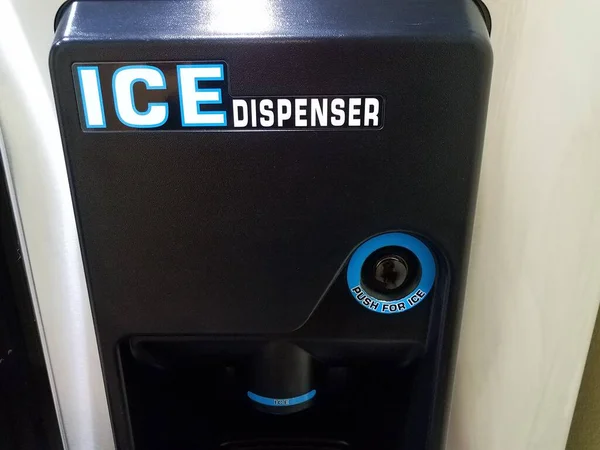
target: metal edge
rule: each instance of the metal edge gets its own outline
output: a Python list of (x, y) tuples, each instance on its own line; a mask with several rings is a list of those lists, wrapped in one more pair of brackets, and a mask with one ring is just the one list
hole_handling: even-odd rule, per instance
[(0, 0), (0, 120), (4, 134), (0, 136), (0, 150), (30, 291), (64, 447), (70, 450), (87, 450), (92, 449), (113, 450), (115, 446), (84, 272), (62, 147), (53, 103), (43, 74), (32, 53), (28, 38), (21, 27), (21, 19), (9, 0)]
[(47, 368), (48, 377), (55, 408), (58, 418), (59, 431), (63, 444), (66, 444), (66, 436), (62, 419), (60, 409), (53, 372), (51, 368), (51, 363), (41, 315), (32, 272), (31, 265), (26, 243), (18, 204), (16, 196), (14, 184), (9, 162), (8, 153), (4, 144), (2, 130), (0, 127), (0, 155), (2, 163), (7, 187), (19, 243), (20, 251), (26, 276), (36, 322), (45, 363)]
[(56, 13), (54, 19), (54, 29), (55, 33), (58, 28), (60, 22), (64, 14), (68, 8), (75, 0), (67, 0), (59, 6), (59, 8)]
[(475, 3), (480, 12), (483, 17), (485, 23), (489, 34), (491, 35), (492, 31), (492, 26), (493, 26), (491, 14), (489, 9), (483, 1), (484, 0), (473, 0)]

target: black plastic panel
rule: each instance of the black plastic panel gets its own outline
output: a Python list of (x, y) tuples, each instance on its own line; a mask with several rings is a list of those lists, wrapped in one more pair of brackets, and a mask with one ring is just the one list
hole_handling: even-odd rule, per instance
[[(413, 448), (439, 449), (444, 412), (444, 402), (453, 355), (453, 337), (461, 304), (485, 120), (492, 59), (486, 24), (473, 0), (384, 1), (334, 0), (292, 0), (264, 2), (254, 27), (232, 27), (219, 1), (93, 1), (75, 2), (62, 14), (50, 62), (73, 196), (119, 449), (133, 448), (117, 349), (132, 336), (191, 336), (199, 341), (227, 336), (295, 339), (325, 360), (379, 352), (386, 358), (408, 345), (422, 360), (415, 372), (412, 405), (397, 444), (413, 442)], [(73, 79), (73, 64), (142, 62), (150, 64), (172, 61), (224, 61), (228, 66), (230, 95), (268, 97), (374, 95), (385, 100), (385, 122), (380, 130), (338, 130), (234, 132), (172, 131), (82, 131), (77, 101), (78, 88)], [(409, 312), (386, 317), (361, 308), (342, 284), (346, 262), (355, 247), (370, 236), (399, 229), (418, 235), (433, 248), (440, 271), (433, 294)], [(386, 437), (380, 449), (394, 448), (394, 437)]]

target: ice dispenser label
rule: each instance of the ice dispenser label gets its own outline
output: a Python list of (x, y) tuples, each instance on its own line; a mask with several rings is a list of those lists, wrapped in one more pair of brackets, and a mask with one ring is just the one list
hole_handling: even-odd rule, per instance
[(73, 65), (73, 74), (82, 130), (88, 131), (178, 131), (245, 131), (341, 129), (347, 130), (382, 129), (384, 119), (384, 98), (380, 95), (347, 95), (233, 96), (230, 89), (227, 65), (223, 62), (158, 62), (154, 63), (89, 63)]

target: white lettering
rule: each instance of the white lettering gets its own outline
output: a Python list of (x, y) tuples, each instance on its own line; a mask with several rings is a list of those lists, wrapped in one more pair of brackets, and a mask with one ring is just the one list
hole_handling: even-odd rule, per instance
[(328, 99), (322, 99), (322, 106), (321, 104), (321, 100), (313, 98), (311, 101), (311, 126), (315, 127), (318, 118), (319, 126), (323, 127), (327, 126), (327, 109)]
[(295, 125), (299, 127), (307, 127), (307, 119), (305, 118), (307, 113), (306, 109), (307, 105), (307, 99), (296, 99), (295, 104)]
[(372, 126), (376, 127), (379, 126), (379, 99), (375, 98), (365, 98), (364, 126), (369, 126), (369, 122), (372, 122)]
[(155, 67), (149, 66), (127, 66), (119, 69), (113, 74), (113, 93), (116, 113), (120, 121), (125, 125), (136, 128), (154, 128), (162, 125), (166, 122), (168, 115), (168, 107), (167, 103), (148, 103), (147, 111), (140, 111), (136, 108), (133, 93), (133, 87), (136, 82), (143, 82), (148, 90), (166, 89), (166, 83), (164, 75), (160, 70)]
[(224, 72), (222, 64), (206, 64), (202, 65), (181, 65), (177, 66), (177, 70), (179, 87), (182, 126), (186, 127), (193, 126), (227, 126), (227, 117), (225, 111), (214, 111), (206, 112), (201, 111), (201, 104), (218, 104), (222, 103), (221, 90), (216, 88), (210, 89), (198, 89), (198, 82), (204, 80), (212, 81), (224, 79)]
[(262, 116), (260, 120), (261, 126), (266, 127), (270, 127), (274, 125), (273, 101), (269, 99), (265, 99), (260, 102), (260, 112)]
[(246, 127), (248, 123), (248, 109), (246, 101), (242, 99), (233, 99), (233, 115), (234, 127)]
[(257, 125), (257, 116), (256, 105), (256, 101), (257, 100), (253, 99), (251, 101), (251, 121), (252, 127), (256, 127)]
[(98, 67), (94, 66), (92, 67), (78, 67), (78, 72), (85, 122), (87, 128), (106, 128), (104, 108), (102, 101), (102, 95), (99, 78)]
[(284, 127), (284, 121), (291, 119), (292, 114), (292, 106), (290, 100), (284, 99), (277, 99), (277, 107), (278, 127)]
[(331, 101), (331, 111), (332, 115), (331, 120), (331, 125), (336, 126), (343, 126), (345, 119), (345, 113), (343, 109), (345, 105), (345, 100), (338, 98)]
[(348, 125), (352, 127), (361, 125), (360, 114), (360, 107), (362, 102), (362, 98), (350, 98), (349, 101)]

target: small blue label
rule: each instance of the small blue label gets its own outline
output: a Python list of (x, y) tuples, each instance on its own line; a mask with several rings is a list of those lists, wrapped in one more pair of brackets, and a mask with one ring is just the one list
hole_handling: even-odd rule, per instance
[[(428, 247), (421, 241), (415, 237), (404, 233), (394, 232), (376, 236), (366, 241), (357, 248), (350, 260), (347, 271), (347, 283), (352, 296), (364, 307), (371, 311), (384, 314), (400, 313), (408, 310), (420, 303), (429, 293), (433, 286), (436, 274), (436, 266), (434, 258)], [(382, 248), (392, 246), (405, 248), (415, 254), (421, 265), (421, 278), (417, 287), (407, 296), (393, 300), (381, 299), (367, 293), (361, 283), (361, 273), (364, 262), (374, 252)]]
[(315, 397), (316, 393), (316, 390), (313, 390), (307, 393), (296, 397), (279, 399), (264, 397), (249, 391), (247, 393), (248, 397), (255, 402), (268, 406), (279, 407), (284, 407), (297, 405), (308, 401)]

